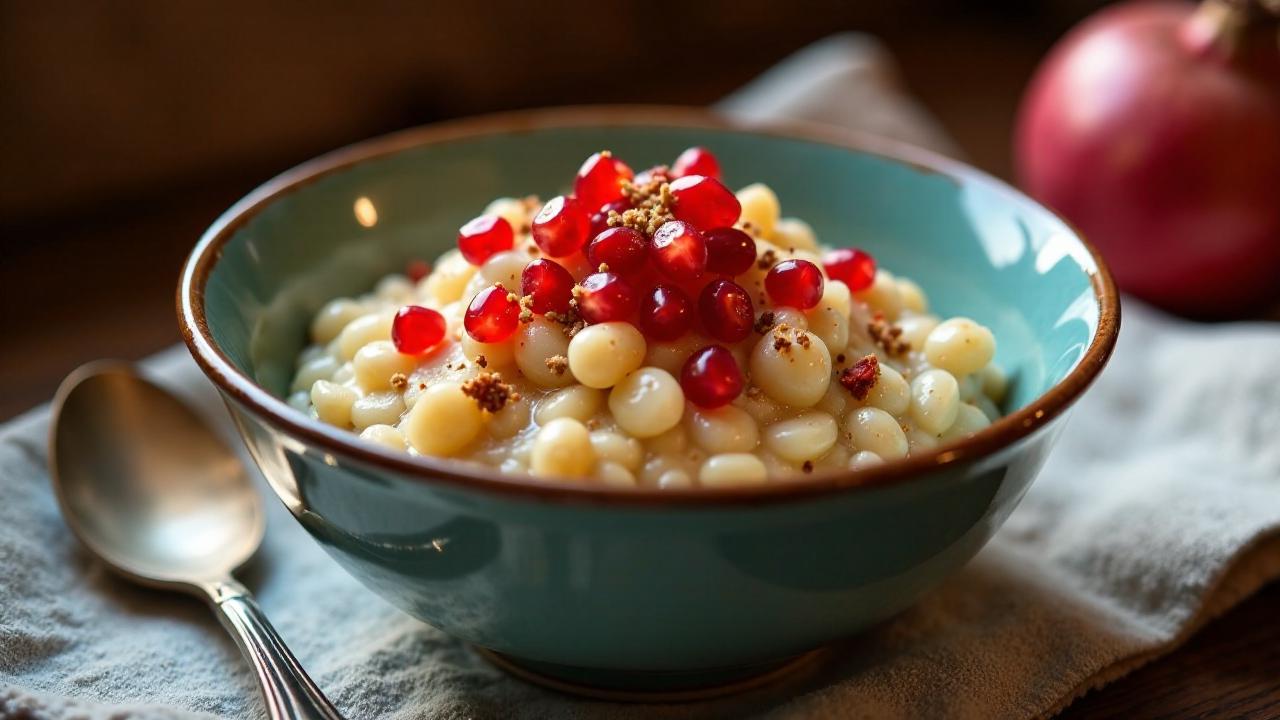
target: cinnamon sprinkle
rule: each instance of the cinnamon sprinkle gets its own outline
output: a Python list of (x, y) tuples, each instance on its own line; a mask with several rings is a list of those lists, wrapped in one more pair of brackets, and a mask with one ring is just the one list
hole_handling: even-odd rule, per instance
[(807, 459), (802, 466), (802, 471), (807, 474), (812, 472), (814, 468), (813, 462)]
[(901, 339), (903, 332), (901, 327), (887, 322), (884, 318), (882, 313), (877, 312), (867, 326), (867, 332), (871, 339), (892, 355), (904, 355), (912, 349), (909, 343)]
[(761, 270), (767, 270), (773, 267), (777, 261), (777, 253), (772, 249), (768, 249), (760, 256), (756, 264), (756, 267)]
[(488, 367), (488, 361), (485, 355), (480, 354), (476, 356), (475, 361), (476, 365), (483, 369)]

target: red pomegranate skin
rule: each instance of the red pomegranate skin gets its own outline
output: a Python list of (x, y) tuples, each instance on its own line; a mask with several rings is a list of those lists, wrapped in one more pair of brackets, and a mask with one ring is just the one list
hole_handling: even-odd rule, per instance
[(1233, 57), (1205, 38), (1191, 18), (1196, 5), (1170, 2), (1141, 2), (1110, 7), (1077, 27), (1054, 49), (1033, 80), (1021, 108), (1015, 144), (1019, 180), (1030, 194), (1060, 212), (1102, 251), (1122, 289), (1172, 311), (1194, 317), (1221, 317), (1247, 313), (1280, 297), (1280, 50), (1274, 45)]

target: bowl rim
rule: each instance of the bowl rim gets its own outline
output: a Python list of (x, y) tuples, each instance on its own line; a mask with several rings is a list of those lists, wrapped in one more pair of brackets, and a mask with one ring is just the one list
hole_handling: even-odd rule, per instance
[[(917, 479), (928, 470), (988, 457), (1027, 437), (1063, 413), (1095, 379), (1114, 350), (1120, 322), (1119, 296), (1112, 276), (1099, 252), (1067, 220), (999, 179), (963, 163), (922, 148), (865, 133), (798, 121), (747, 121), (729, 118), (706, 109), (645, 105), (559, 107), (483, 115), (412, 128), (358, 142), (309, 160), (268, 180), (230, 207), (208, 227), (183, 264), (176, 299), (179, 329), (196, 363), (226, 398), (230, 398), (267, 420), (268, 424), (334, 452), (429, 484), (440, 483), (467, 490), (501, 494), (543, 501), (637, 506), (747, 505), (812, 499), (818, 496), (880, 488)], [(981, 181), (1016, 203), (1039, 209), (1062, 221), (1096, 266), (1088, 273), (1099, 308), (1097, 327), (1085, 354), (1067, 375), (1025, 406), (969, 437), (924, 453), (862, 470), (826, 470), (786, 482), (735, 488), (640, 489), (607, 487), (578, 482), (505, 475), (484, 466), (428, 456), (410, 456), (364, 441), (351, 431), (331, 427), (302, 414), (240, 372), (212, 338), (205, 311), (204, 294), (209, 276), (221, 257), (223, 244), (271, 203), (326, 176), (365, 162), (420, 147), (488, 136), (585, 127), (645, 127), (714, 130), (800, 140), (873, 155), (925, 172), (947, 176), (958, 184)]]

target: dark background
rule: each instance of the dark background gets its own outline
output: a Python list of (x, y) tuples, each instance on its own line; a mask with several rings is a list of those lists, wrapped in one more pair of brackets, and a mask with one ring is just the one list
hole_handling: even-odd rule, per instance
[(1008, 140), (1018, 97), (1039, 58), (1063, 31), (1098, 4), (1089, 0), (981, 3), (922, 0), (863, 2), (744, 1), (615, 3), (375, 2), (346, 3), (296, 2), (15, 2), (0, 0), (0, 388), (0, 420), (45, 401), (70, 368), (97, 357), (139, 358), (178, 340), (171, 302), (179, 264), (201, 231), (223, 209), (265, 179), (320, 152), (369, 136), (417, 124), (478, 113), (555, 104), (614, 102), (705, 104), (724, 96), (791, 52), (834, 31), (861, 30), (880, 36), (900, 62), (903, 80), (942, 121), (974, 163), (1003, 176), (1010, 172)]
[[(839, 30), (861, 30), (880, 37), (899, 61), (902, 80), (955, 138), (972, 163), (1007, 178), (1011, 175), (1009, 140), (1018, 99), (1038, 60), (1065, 30), (1101, 4), (1096, 0), (985, 3), (933, 0), (841, 2), (654, 1), (641, 4), (449, 2), (197, 2), (157, 0), (50, 2), (0, 0), (0, 421), (46, 400), (69, 369), (99, 357), (139, 358), (178, 341), (172, 301), (178, 266), (202, 230), (228, 205), (262, 181), (320, 152), (385, 131), (475, 113), (568, 103), (627, 102), (707, 104), (730, 92), (788, 53)], [(1280, 587), (1273, 585), (1194, 638), (1185, 648), (1070, 707), (1071, 717), (1275, 717), (1280, 710), (1280, 632), (1273, 618)]]

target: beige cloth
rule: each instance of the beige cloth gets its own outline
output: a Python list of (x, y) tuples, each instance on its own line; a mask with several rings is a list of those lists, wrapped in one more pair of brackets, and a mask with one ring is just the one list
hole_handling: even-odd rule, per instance
[[(966, 568), (901, 616), (828, 652), (826, 664), (779, 686), (719, 702), (657, 707), (609, 704), (561, 696), (511, 679), (444, 634), (407, 617), (367, 591), (334, 564), (275, 501), (254, 587), (264, 608), (315, 679), (350, 718), (653, 718), (735, 717), (804, 718), (1022, 718), (1049, 715), (1082, 693), (1172, 649), (1205, 622), (1280, 574), (1280, 375), (1280, 326), (1186, 326), (1129, 301), (1117, 353), (1095, 388), (1081, 402), (1042, 475), (996, 537)], [(138, 589), (114, 578), (77, 547), (59, 518), (44, 466), (48, 409), (42, 407), (0, 429), (0, 718), (57, 719), (254, 718), (264, 715), (251, 674), (209, 612), (193, 601)], [(736, 112), (814, 118), (950, 148), (915, 105), (895, 91), (883, 51), (866, 38), (840, 37), (806, 50), (724, 104)], [(222, 406), (182, 349), (173, 349), (146, 363), (155, 378), (185, 394), (231, 434)]]

